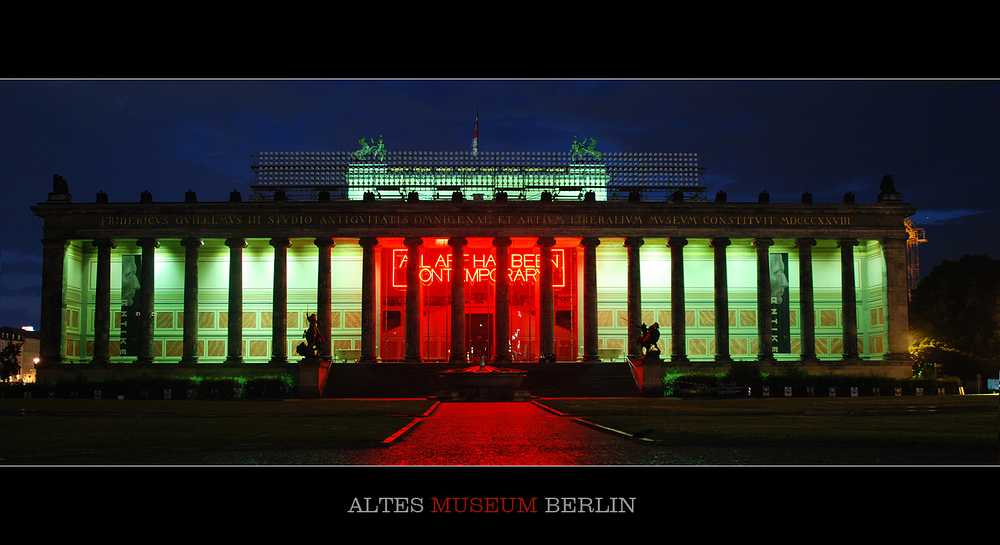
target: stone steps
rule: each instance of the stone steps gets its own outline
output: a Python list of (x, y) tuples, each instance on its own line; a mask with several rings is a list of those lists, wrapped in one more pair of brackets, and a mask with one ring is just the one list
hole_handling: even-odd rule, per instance
[[(377, 364), (333, 364), (330, 369), (323, 397), (341, 398), (346, 397), (430, 397), (448, 389), (438, 374), (442, 371), (455, 368), (455, 364), (441, 363), (381, 363)], [(515, 363), (507, 367), (528, 371), (520, 390), (528, 391), (532, 396), (551, 397), (626, 397), (639, 395), (627, 363), (529, 363), (525, 364)]]

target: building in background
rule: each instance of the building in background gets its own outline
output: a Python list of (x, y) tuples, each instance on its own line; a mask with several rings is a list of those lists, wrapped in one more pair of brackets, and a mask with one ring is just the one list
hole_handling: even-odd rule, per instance
[(761, 360), (765, 365), (801, 364), (811, 372), (867, 372), (909, 376), (907, 217), (914, 213), (886, 177), (869, 202), (814, 203), (807, 191), (799, 203), (771, 203), (765, 191), (756, 202), (728, 202), (722, 191), (709, 200), (696, 153), (602, 153), (580, 142), (569, 153), (449, 152), (388, 152), (375, 141), (355, 152), (260, 153), (254, 160), (249, 199), (234, 191), (227, 202), (203, 202), (190, 190), (182, 202), (154, 202), (147, 191), (134, 203), (110, 203), (102, 192), (93, 203), (72, 202), (67, 183), (57, 176), (49, 198), (31, 209), (45, 221), (40, 375), (51, 380), (83, 371), (98, 375), (149, 372), (263, 373), (285, 368), (307, 373), (299, 347), (312, 315), (318, 324), (320, 368), (334, 362), (460, 364), (481, 361), (538, 365), (560, 362), (591, 364), (639, 357), (638, 328), (658, 324), (662, 357), (680, 369), (724, 370), (734, 360)]

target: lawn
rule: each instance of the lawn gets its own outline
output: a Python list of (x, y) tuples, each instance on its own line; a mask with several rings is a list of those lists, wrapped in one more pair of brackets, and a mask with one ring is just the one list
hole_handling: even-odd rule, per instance
[[(0, 458), (71, 454), (90, 451), (124, 451), (163, 448), (214, 448), (287, 445), (376, 446), (426, 412), (434, 403), (426, 400), (333, 400), (239, 401), (26, 399), (0, 399)], [(562, 413), (630, 434), (639, 434), (650, 440), (696, 444), (783, 444), (793, 445), (820, 444), (996, 448), (1000, 422), (997, 396), (890, 397), (698, 400), (633, 398), (543, 399), (540, 403)]]

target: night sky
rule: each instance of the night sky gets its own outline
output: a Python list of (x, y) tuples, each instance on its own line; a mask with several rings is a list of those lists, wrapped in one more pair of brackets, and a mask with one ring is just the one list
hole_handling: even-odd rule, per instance
[(46, 199), (55, 173), (67, 179), (74, 203), (94, 202), (97, 191), (105, 191), (112, 202), (136, 202), (144, 189), (158, 202), (180, 202), (189, 188), (197, 191), (199, 201), (226, 201), (234, 188), (248, 196), (251, 156), (263, 151), (354, 151), (360, 138), (382, 138), (390, 151), (470, 151), (477, 109), (479, 114), (479, 147), (486, 151), (569, 151), (573, 138), (596, 138), (598, 150), (609, 152), (695, 152), (705, 168), (709, 200), (722, 189), (730, 202), (755, 202), (760, 191), (769, 191), (771, 202), (798, 202), (804, 190), (812, 192), (815, 202), (842, 202), (845, 193), (853, 190), (859, 203), (875, 202), (882, 176), (890, 173), (903, 200), (919, 208), (911, 219), (926, 230), (928, 241), (919, 248), (923, 276), (943, 260), (956, 260), (966, 253), (984, 253), (1000, 259), (1000, 179), (1000, 80), (574, 80), (260, 80), (0, 80), (0, 162), (4, 197), (0, 201), (0, 325), (39, 327), (42, 223), (28, 208)]

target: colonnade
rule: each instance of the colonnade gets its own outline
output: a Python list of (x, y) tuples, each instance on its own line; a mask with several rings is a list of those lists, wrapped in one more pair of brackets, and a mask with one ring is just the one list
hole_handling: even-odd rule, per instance
[[(64, 261), (67, 240), (44, 240), (41, 365), (62, 361), (63, 326), (62, 322)], [(600, 362), (597, 311), (597, 237), (582, 238), (582, 362)], [(91, 241), (97, 252), (93, 364), (109, 363), (111, 250), (117, 246), (114, 240), (104, 238)], [(376, 320), (377, 309), (375, 251), (379, 239), (369, 236), (358, 240), (362, 250), (361, 349), (360, 362), (378, 362)], [(273, 271), (272, 365), (287, 365), (287, 258), (290, 238), (278, 237), (269, 240), (274, 250)], [(201, 238), (185, 238), (184, 289), (183, 352), (180, 365), (195, 365), (198, 361), (198, 263)], [(683, 237), (670, 237), (671, 283), (670, 362), (686, 364), (685, 331), (684, 250), (689, 241)], [(228, 348), (226, 364), (242, 364), (242, 320), (243, 298), (242, 262), (246, 239), (232, 238), (225, 240), (229, 249)], [(714, 258), (715, 362), (729, 363), (729, 305), (726, 250), (731, 244), (729, 237), (710, 238)], [(555, 361), (555, 318), (553, 292), (552, 237), (540, 237), (539, 340), (541, 362)], [(139, 343), (136, 363), (153, 362), (153, 308), (154, 262), (158, 240), (143, 237), (136, 242), (141, 249), (143, 287), (138, 305)], [(816, 361), (812, 257), (813, 238), (799, 238), (795, 242), (799, 255), (801, 360)], [(838, 240), (841, 256), (844, 360), (858, 359), (858, 340), (853, 249), (859, 242), (851, 237)], [(331, 252), (336, 243), (332, 237), (314, 239), (318, 258), (317, 319), (320, 336), (316, 354), (323, 360), (331, 357)], [(905, 326), (905, 241), (891, 239), (884, 241), (888, 275), (889, 329)], [(501, 365), (511, 361), (509, 338), (510, 285), (507, 274), (496, 274), (494, 363)], [(642, 322), (640, 250), (645, 241), (639, 237), (626, 237), (624, 244), (627, 251), (627, 314), (630, 323)], [(451, 282), (451, 363), (466, 362), (464, 282)], [(753, 239), (757, 260), (757, 316), (764, 317), (771, 314), (769, 251), (774, 242), (770, 237)], [(405, 319), (405, 361), (420, 362), (420, 306), (419, 289), (407, 292)], [(403, 240), (408, 253), (407, 286), (418, 286), (421, 238), (411, 237)], [(774, 360), (770, 319), (757, 319), (760, 361)], [(453, 270), (464, 270), (466, 238), (450, 237)], [(497, 237), (492, 240), (498, 265), (510, 262), (511, 238)], [(629, 357), (638, 358), (641, 350), (633, 335), (629, 335), (627, 349)], [(890, 351), (897, 352), (906, 340), (890, 344)]]

